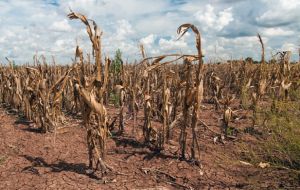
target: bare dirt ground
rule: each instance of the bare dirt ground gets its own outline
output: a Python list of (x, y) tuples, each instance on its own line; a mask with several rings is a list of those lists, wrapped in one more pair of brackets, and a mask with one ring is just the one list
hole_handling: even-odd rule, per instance
[[(179, 130), (176, 126), (173, 135), (173, 140), (166, 146), (166, 150), (160, 153), (154, 153), (142, 144), (141, 134), (137, 134), (134, 138), (131, 134), (131, 127), (127, 127), (125, 134), (121, 136), (115, 136), (109, 139), (108, 146), (107, 163), (114, 168), (114, 172), (110, 172), (105, 176), (101, 176), (100, 173), (90, 174), (86, 172), (88, 162), (85, 131), (81, 124), (80, 120), (68, 119), (64, 129), (56, 134), (52, 133), (42, 134), (28, 123), (16, 115), (7, 113), (7, 109), (0, 108), (0, 189), (147, 189), (246, 189), (297, 189), (300, 185), (300, 176), (288, 170), (273, 167), (261, 168), (256, 165), (250, 165), (243, 163), (243, 153), (240, 149), (241, 145), (248, 144), (258, 141), (258, 138), (240, 131), (251, 123), (246, 112), (240, 112), (245, 116), (231, 124), (239, 131), (236, 140), (214, 143), (215, 132), (219, 132), (221, 112), (215, 112), (212, 106), (206, 105), (206, 109), (202, 109), (201, 118), (211, 129), (206, 129), (199, 125), (198, 135), (201, 151), (200, 167), (192, 162), (178, 160), (178, 140)], [(143, 117), (139, 116), (138, 124), (142, 125)], [(125, 125), (132, 126), (132, 120), (128, 120)], [(110, 114), (116, 111), (109, 110)], [(139, 126), (137, 130), (142, 131)]]

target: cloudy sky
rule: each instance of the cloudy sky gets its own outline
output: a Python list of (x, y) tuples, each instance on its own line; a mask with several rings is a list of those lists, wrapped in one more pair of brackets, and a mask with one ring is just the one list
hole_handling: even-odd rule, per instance
[(123, 58), (130, 61), (141, 58), (138, 45), (143, 42), (148, 56), (177, 52), (182, 53), (195, 53), (194, 36), (190, 33), (177, 42), (176, 28), (183, 23), (192, 23), (198, 27), (202, 34), (203, 48), (206, 57), (206, 61), (244, 58), (251, 56), (258, 60), (260, 52), (259, 43), (256, 36), (258, 32), (262, 35), (265, 43), (267, 57), (279, 50), (292, 50), (294, 60), (298, 59), (298, 50), (300, 43), (300, 0), (294, 0), (161, 0), (37, 0), (0, 0), (0, 62), (5, 63), (5, 56), (19, 63), (32, 62), (32, 58), (35, 53), (44, 54), (49, 60), (53, 54), (59, 63), (70, 63), (75, 50), (76, 42), (83, 48), (85, 53), (91, 52), (90, 44), (83, 24), (76, 20), (68, 20), (66, 16), (70, 7), (73, 11), (82, 13), (95, 20), (103, 32), (103, 54), (113, 56), (116, 49), (120, 48), (123, 53)]

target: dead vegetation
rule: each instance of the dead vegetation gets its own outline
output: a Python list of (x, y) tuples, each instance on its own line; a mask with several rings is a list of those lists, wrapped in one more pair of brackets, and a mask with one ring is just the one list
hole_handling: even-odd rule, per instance
[[(115, 172), (121, 175), (121, 171), (108, 165), (106, 161), (106, 155), (108, 150), (107, 139), (111, 137), (127, 135), (125, 129), (129, 128), (133, 136), (143, 135), (142, 143), (153, 152), (159, 154), (164, 153), (166, 145), (174, 144), (179, 147), (175, 155), (201, 168), (201, 154), (199, 140), (199, 128), (209, 129), (209, 126), (202, 121), (200, 112), (204, 103), (213, 104), (216, 112), (223, 118), (218, 131), (213, 131), (222, 143), (239, 139), (240, 130), (231, 126), (231, 122), (242, 119), (241, 111), (250, 112), (252, 123), (244, 132), (254, 135), (260, 134), (266, 143), (259, 145), (259, 153), (254, 151), (246, 156), (249, 162), (265, 161), (278, 165), (295, 169), (299, 169), (299, 126), (299, 103), (300, 69), (299, 64), (290, 64), (290, 52), (277, 52), (278, 59), (269, 62), (265, 61), (265, 50), (262, 38), (258, 33), (258, 37), (262, 51), (260, 64), (255, 64), (249, 59), (220, 64), (204, 64), (201, 46), (201, 34), (197, 27), (191, 24), (184, 24), (179, 27), (177, 32), (180, 39), (188, 30), (192, 30), (195, 36), (197, 55), (187, 55), (173, 54), (147, 58), (143, 44), (141, 47), (142, 61), (136, 64), (121, 64), (120, 72), (112, 71), (111, 66), (112, 60), (107, 57), (102, 61), (101, 46), (101, 40), (102, 32), (94, 21), (86, 18), (83, 14), (72, 12), (67, 17), (79, 20), (85, 25), (93, 50), (93, 61), (88, 57), (84, 57), (83, 52), (78, 45), (75, 50), (75, 62), (70, 66), (56, 66), (55, 62), (48, 64), (43, 56), (35, 56), (33, 65), (25, 65), (14, 67), (9, 59), (9, 65), (0, 67), (0, 86), (1, 102), (22, 114), (29, 120), (34, 122), (41, 132), (57, 134), (64, 124), (66, 115), (79, 116), (86, 130), (89, 161), (89, 168), (95, 171), (100, 169), (101, 173)], [(115, 117), (108, 114), (106, 107), (112, 105), (110, 99), (113, 95), (118, 102), (118, 113)], [(142, 168), (143, 172), (161, 174), (174, 181), (173, 176), (157, 169), (147, 168)], [(143, 126), (137, 124), (137, 116), (143, 111)], [(231, 106), (235, 100), (239, 100), (238, 106), (241, 110), (234, 110)], [(177, 137), (174, 132), (178, 126), (181, 134)], [(126, 120), (133, 120), (133, 126), (126, 125)], [(0, 165), (6, 157), (0, 156)], [(182, 61), (182, 64), (174, 64), (175, 61)], [(184, 188), (188, 188), (181, 184), (176, 184)], [(273, 151), (277, 152), (275, 156)]]

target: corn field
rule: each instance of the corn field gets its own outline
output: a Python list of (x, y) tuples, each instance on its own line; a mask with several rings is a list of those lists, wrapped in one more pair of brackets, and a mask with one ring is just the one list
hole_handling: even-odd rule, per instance
[[(91, 58), (84, 55), (80, 45), (74, 48), (74, 61), (72, 65), (59, 66), (54, 63), (50, 63), (42, 56), (35, 55), (32, 64), (14, 66), (11, 60), (7, 59), (8, 64), (0, 66), (0, 101), (34, 123), (41, 133), (50, 133), (57, 137), (66, 122), (66, 118), (71, 116), (80, 118), (81, 126), (85, 128), (88, 160), (88, 168), (92, 171), (100, 171), (103, 177), (110, 172), (119, 174), (122, 172), (110, 164), (107, 155), (111, 147), (106, 143), (112, 138), (116, 138), (120, 136), (132, 135), (138, 141), (155, 154), (163, 154), (170, 144), (175, 144), (178, 149), (174, 154), (182, 162), (189, 162), (200, 168), (203, 166), (201, 159), (206, 156), (200, 143), (203, 130), (211, 130), (215, 135), (214, 142), (226, 143), (236, 141), (240, 135), (232, 130), (232, 123), (242, 118), (241, 112), (245, 111), (250, 115), (251, 123), (246, 130), (252, 131), (264, 129), (272, 119), (261, 111), (267, 109), (274, 113), (279, 113), (281, 109), (280, 104), (286, 102), (293, 102), (299, 105), (300, 69), (299, 63), (290, 63), (290, 52), (279, 52), (269, 61), (265, 60), (265, 54), (264, 43), (261, 36), (257, 35), (257, 49), (261, 49), (261, 59), (259, 64), (255, 64), (252, 59), (234, 60), (219, 64), (205, 64), (202, 51), (200, 30), (193, 24), (183, 24), (178, 27), (177, 33), (179, 39), (189, 31), (194, 33), (196, 55), (178, 54), (170, 54), (151, 57), (146, 56), (147, 49), (140, 45), (142, 60), (136, 63), (122, 63), (120, 72), (117, 76), (111, 69), (112, 59), (108, 57), (103, 58), (101, 48), (102, 32), (100, 27), (92, 20), (81, 14), (70, 11), (67, 17), (75, 22), (79, 22), (85, 27), (93, 50)], [(220, 120), (217, 132), (203, 121), (201, 113), (206, 110), (206, 104), (213, 105), (214, 111), (219, 114)], [(116, 114), (110, 114), (107, 108), (116, 110)], [(112, 103), (112, 96), (117, 97), (116, 102)], [(295, 164), (297, 160), (291, 160), (291, 165)], [(127, 125), (132, 120), (134, 125)]]

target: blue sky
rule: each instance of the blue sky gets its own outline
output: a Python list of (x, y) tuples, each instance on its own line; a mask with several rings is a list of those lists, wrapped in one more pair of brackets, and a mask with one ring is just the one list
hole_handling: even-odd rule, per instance
[(139, 44), (143, 42), (148, 56), (177, 52), (182, 53), (195, 53), (194, 36), (190, 33), (177, 42), (176, 28), (183, 23), (194, 23), (202, 33), (203, 49), (207, 61), (214, 60), (238, 59), (250, 56), (259, 59), (260, 49), (256, 35), (259, 31), (265, 43), (267, 59), (280, 50), (292, 50), (294, 60), (298, 59), (298, 50), (300, 43), (300, 0), (294, 0), (160, 0), (35, 0), (0, 0), (0, 62), (5, 63), (5, 56), (19, 63), (32, 62), (32, 58), (35, 53), (44, 54), (50, 61), (53, 54), (59, 63), (70, 63), (75, 51), (76, 41), (86, 54), (91, 52), (91, 45), (83, 25), (78, 21), (68, 20), (66, 16), (70, 8), (76, 12), (80, 12), (95, 20), (103, 32), (103, 54), (109, 56), (113, 56), (116, 49), (120, 48), (123, 53), (123, 58), (131, 61), (141, 59)]

